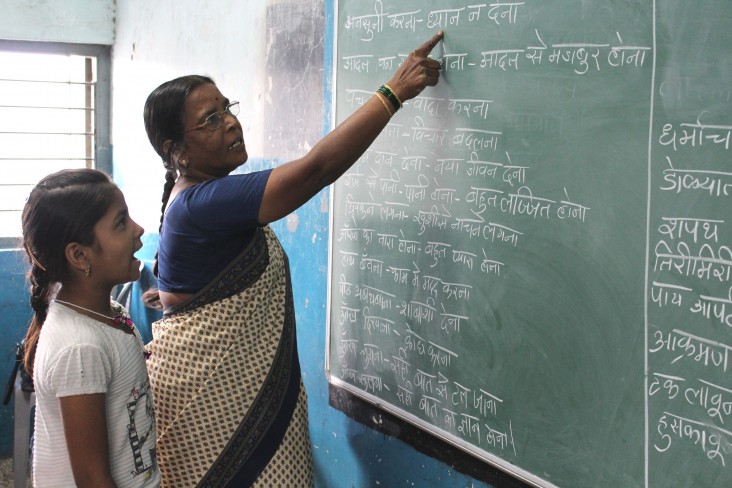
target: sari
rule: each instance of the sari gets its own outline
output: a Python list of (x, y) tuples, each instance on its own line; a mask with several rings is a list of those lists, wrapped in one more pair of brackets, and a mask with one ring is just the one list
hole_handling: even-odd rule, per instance
[(148, 369), (154, 397), (158, 427), (157, 451), (163, 487), (277, 486), (282, 484), (301, 487), (313, 486), (312, 467), (307, 418), (307, 401), (300, 374), (295, 331), (295, 317), (287, 258), (273, 231), (268, 226), (256, 230), (253, 240), (218, 276), (186, 302), (166, 311), (163, 318), (153, 324), (153, 340), (148, 346)]

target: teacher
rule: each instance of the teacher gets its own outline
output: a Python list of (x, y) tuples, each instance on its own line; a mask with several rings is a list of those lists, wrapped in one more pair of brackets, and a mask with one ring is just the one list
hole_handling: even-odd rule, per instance
[(302, 384), (296, 344), (295, 319), (288, 259), (268, 224), (288, 215), (342, 175), (365, 152), (402, 104), (438, 82), (440, 63), (427, 57), (444, 35), (441, 31), (409, 55), (388, 82), (380, 87), (366, 103), (299, 159), (269, 170), (231, 175), (248, 157), (239, 120), (239, 102), (228, 100), (208, 76), (189, 75), (163, 83), (150, 94), (144, 108), (145, 127), (152, 146), (161, 157), (166, 173), (156, 269), (159, 291), (146, 294), (145, 300), (159, 300), (165, 316), (154, 324), (148, 367), (154, 396), (158, 429), (158, 462), (163, 478), (162, 486), (313, 486), (306, 394)]

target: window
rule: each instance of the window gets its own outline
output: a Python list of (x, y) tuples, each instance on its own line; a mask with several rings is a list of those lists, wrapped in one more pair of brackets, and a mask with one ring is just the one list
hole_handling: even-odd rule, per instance
[(0, 169), (0, 246), (15, 246), (21, 233), (21, 212), (28, 194), (39, 179), (48, 174), (64, 168), (92, 167), (111, 173), (109, 130), (109, 48), (105, 46), (0, 41)]

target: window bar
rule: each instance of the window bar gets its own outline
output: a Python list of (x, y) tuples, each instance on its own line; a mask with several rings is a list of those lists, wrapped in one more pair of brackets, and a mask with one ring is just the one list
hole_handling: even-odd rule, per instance
[(86, 137), (86, 150), (87, 168), (91, 168), (95, 165), (93, 163), (94, 149), (94, 137), (92, 133), (93, 129), (93, 114), (91, 109), (93, 105), (94, 96), (93, 92), (92, 83), (94, 76), (92, 59), (88, 57), (85, 60), (85, 79), (86, 83), (85, 92), (85, 106), (87, 109), (85, 113), (85, 129), (88, 135)]

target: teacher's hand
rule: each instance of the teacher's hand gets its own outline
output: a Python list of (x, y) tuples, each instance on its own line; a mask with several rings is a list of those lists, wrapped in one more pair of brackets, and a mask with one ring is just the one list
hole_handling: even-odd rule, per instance
[(426, 86), (435, 86), (439, 78), (440, 63), (428, 57), (431, 51), (444, 36), (444, 32), (440, 30), (432, 38), (410, 53), (406, 59), (401, 65), (388, 83), (390, 87), (402, 102), (413, 98), (420, 94)]

